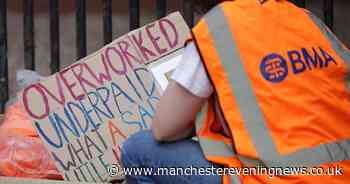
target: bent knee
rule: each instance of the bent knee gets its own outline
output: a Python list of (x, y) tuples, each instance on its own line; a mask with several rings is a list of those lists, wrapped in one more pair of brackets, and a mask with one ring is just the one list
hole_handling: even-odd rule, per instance
[(130, 161), (141, 160), (144, 154), (148, 154), (149, 153), (147, 152), (152, 150), (151, 146), (157, 143), (153, 136), (151, 131), (147, 130), (145, 130), (136, 133), (130, 136), (123, 144), (121, 148), (121, 160), (124, 166), (127, 167)]

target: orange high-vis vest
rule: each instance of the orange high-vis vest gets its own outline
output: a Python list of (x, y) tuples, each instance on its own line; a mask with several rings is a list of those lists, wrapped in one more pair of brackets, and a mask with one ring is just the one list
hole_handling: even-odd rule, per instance
[[(215, 91), (217, 100), (210, 100), (204, 109), (205, 115), (197, 118), (196, 127), (201, 147), (208, 160), (225, 166), (223, 183), (242, 183), (246, 184), (285, 183), (350, 183), (350, 95), (348, 85), (349, 79), (350, 55), (349, 51), (317, 17), (285, 0), (269, 0), (262, 3), (256, 0), (237, 0), (224, 2), (207, 13), (193, 30), (193, 36)], [(225, 136), (214, 128), (218, 123), (215, 105), (218, 104), (232, 137)]]

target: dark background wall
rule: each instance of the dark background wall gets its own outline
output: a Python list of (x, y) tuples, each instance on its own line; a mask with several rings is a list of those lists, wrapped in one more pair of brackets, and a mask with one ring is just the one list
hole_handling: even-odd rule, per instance
[[(13, 94), (15, 87), (15, 71), (24, 68), (23, 43), (23, 29), (22, 0), (13, 0), (8, 2), (8, 22), (9, 76), (9, 80), (10, 94)], [(43, 75), (49, 75), (50, 52), (49, 31), (48, 0), (34, 0), (35, 28), (35, 52), (36, 70)], [(76, 35), (75, 32), (75, 23), (74, 0), (60, 0), (60, 23), (61, 67), (64, 67), (74, 62), (76, 57), (75, 42)], [(102, 5), (100, 0), (87, 0), (87, 44), (88, 54), (97, 50), (103, 46), (102, 21)], [(335, 15), (334, 20), (334, 30), (341, 40), (345, 42), (347, 46), (350, 46), (350, 0), (334, 0), (335, 5), (334, 8)], [(128, 0), (113, 0), (113, 37), (116, 38), (127, 32), (129, 27)], [(140, 0), (141, 14), (141, 25), (156, 20), (155, 5), (155, 0)], [(322, 1), (318, 0), (307, 0), (307, 8), (311, 10), (322, 18)], [(182, 10), (183, 0), (168, 0), (168, 13), (178, 10)]]
[[(334, 31), (340, 40), (342, 40), (349, 48), (350, 46), (350, 1), (348, 0), (334, 0)], [(323, 17), (322, 12), (322, 7), (323, 1), (319, 0), (307, 0), (307, 5), (306, 3), (307, 8), (313, 12), (320, 17)]]

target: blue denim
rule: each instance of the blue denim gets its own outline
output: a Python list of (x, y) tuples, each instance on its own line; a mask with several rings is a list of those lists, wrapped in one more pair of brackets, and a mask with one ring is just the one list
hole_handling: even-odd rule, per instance
[[(142, 131), (129, 137), (127, 141), (123, 145), (121, 151), (121, 157), (122, 165), (127, 168), (135, 167), (144, 168), (168, 168), (173, 167), (188, 168), (192, 167), (201, 168), (208, 168), (217, 167), (205, 159), (198, 142), (191, 140), (192, 139), (178, 141), (171, 143), (160, 143), (156, 141), (150, 131)], [(175, 175), (172, 174), (168, 175), (163, 175), (159, 176), (153, 175), (149, 176), (143, 175), (127, 175), (126, 178), (128, 184), (169, 184), (197, 184), (201, 183), (220, 184), (222, 179), (220, 175)]]

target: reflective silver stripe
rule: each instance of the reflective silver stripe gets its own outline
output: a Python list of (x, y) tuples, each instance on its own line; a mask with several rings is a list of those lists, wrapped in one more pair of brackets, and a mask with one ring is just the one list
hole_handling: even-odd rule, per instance
[(241, 184), (242, 183), (237, 175), (230, 175), (231, 184)]
[[(328, 40), (332, 45), (332, 47), (339, 56), (346, 62), (348, 69), (349, 70), (350, 70), (350, 52), (347, 50), (337, 38), (321, 20), (316, 16), (310, 12), (307, 12), (311, 20), (316, 24), (323, 34)], [(348, 89), (350, 89), (350, 71), (348, 73), (347, 79), (348, 83)]]
[(200, 138), (201, 147), (206, 156), (213, 156), (232, 157), (238, 157), (239, 160), (246, 166), (250, 166), (259, 167), (257, 166), (263, 167), (266, 165), (265, 164), (259, 160), (258, 160), (254, 158), (250, 158), (240, 155), (236, 155), (238, 154), (234, 152), (231, 146), (231, 145), (226, 144), (222, 141), (216, 141), (212, 139), (203, 137)]
[(316, 24), (323, 34), (328, 40), (331, 44), (333, 48), (341, 58), (345, 61), (349, 68), (350, 66), (350, 53), (342, 44), (337, 38), (321, 20), (316, 16), (310, 12), (307, 12), (312, 21)]
[(303, 149), (294, 153), (286, 155), (280, 155), (277, 150), (276, 146), (266, 125), (265, 119), (258, 104), (257, 100), (251, 85), (251, 82), (244, 68), (234, 39), (223, 11), (219, 5), (205, 16), (209, 31), (214, 41), (214, 45), (220, 58), (220, 59), (225, 71), (229, 78), (231, 88), (235, 97), (246, 127), (259, 156), (262, 162), (268, 167), (288, 167), (297, 166), (310, 167), (319, 165), (323, 163), (336, 162), (344, 160), (349, 160), (350, 151), (349, 146), (350, 140), (346, 140), (339, 142), (334, 142), (320, 145), (316, 147), (307, 149)]
[[(215, 156), (232, 157), (236, 155), (230, 145), (226, 145), (223, 141), (214, 141), (208, 138), (205, 138), (200, 136), (198, 137), (201, 148), (205, 156)], [(198, 113), (195, 124), (196, 124), (196, 129), (197, 135), (199, 134), (201, 129), (203, 128), (204, 122), (204, 116), (207, 115), (208, 111), (208, 104), (205, 104), (200, 113)], [(238, 176), (236, 175), (230, 175), (231, 184), (241, 184), (241, 182)]]
[[(205, 138), (200, 136), (199, 139), (200, 144), (203, 151), (206, 156), (215, 156), (232, 157), (236, 155), (231, 146), (226, 144), (222, 141), (214, 141), (209, 138)], [(205, 104), (201, 112), (197, 115), (196, 122), (196, 129), (197, 135), (200, 134), (200, 130), (203, 128), (204, 118), (208, 111), (208, 104)]]
[(214, 44), (225, 70), (229, 77), (232, 89), (236, 98), (237, 103), (240, 108), (245, 124), (247, 127), (259, 154), (263, 158), (275, 158), (277, 155), (275, 144), (274, 144), (266, 126), (264, 118), (257, 103), (257, 101), (252, 89), (250, 82), (240, 58), (239, 52), (233, 38), (224, 13), (220, 6), (218, 6), (211, 11), (204, 17), (207, 22), (209, 31), (214, 39)]
[(197, 135), (198, 135), (200, 131), (203, 127), (204, 123), (204, 118), (206, 114), (207, 116), (208, 110), (208, 103), (207, 103), (202, 107), (201, 112), (198, 113), (196, 118), (195, 125)]
[(219, 156), (228, 157), (232, 157), (236, 156), (236, 154), (231, 147), (231, 146), (226, 144), (222, 141), (214, 141), (210, 139), (204, 138), (206, 137), (200, 137), (199, 140), (203, 150), (204, 153), (205, 151), (205, 155), (212, 156)]

